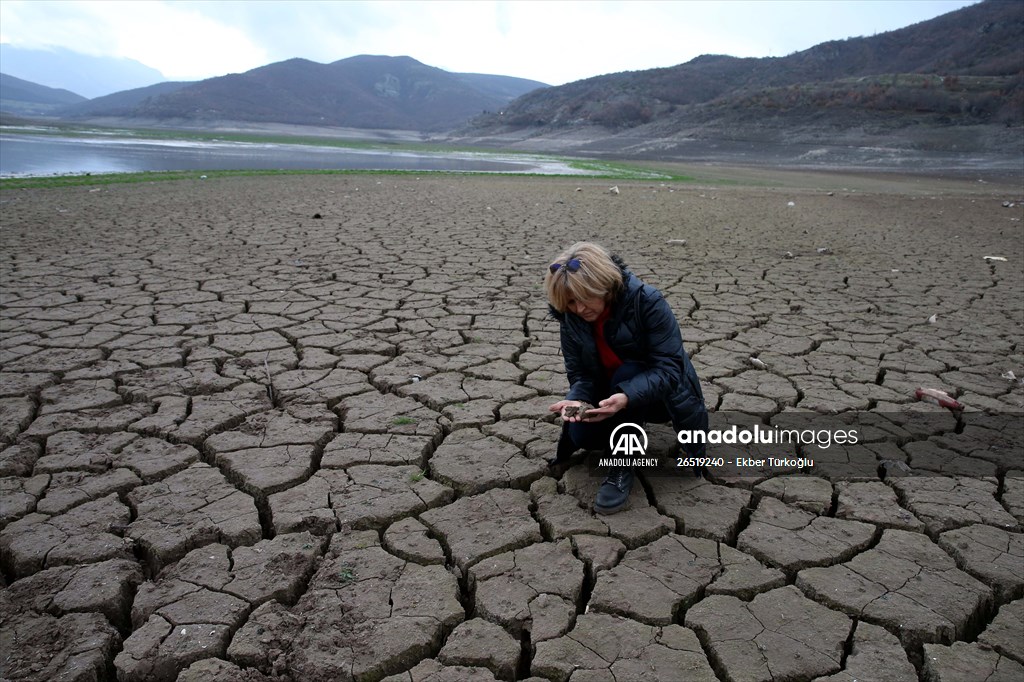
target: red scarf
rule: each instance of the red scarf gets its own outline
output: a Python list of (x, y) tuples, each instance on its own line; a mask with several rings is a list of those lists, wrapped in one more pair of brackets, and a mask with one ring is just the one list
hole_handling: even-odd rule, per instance
[(618, 357), (608, 344), (604, 334), (604, 324), (609, 319), (611, 312), (611, 307), (607, 305), (601, 314), (592, 324), (594, 336), (600, 359), (608, 379), (610, 380), (616, 370), (623, 364), (622, 360)]

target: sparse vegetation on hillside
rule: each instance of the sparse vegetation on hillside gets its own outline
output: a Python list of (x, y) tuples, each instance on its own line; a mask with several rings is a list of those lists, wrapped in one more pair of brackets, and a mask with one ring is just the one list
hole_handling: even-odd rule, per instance
[(881, 111), (941, 115), (948, 123), (999, 123), (1007, 125), (1019, 124), (1024, 106), (1024, 91), (1018, 78), (1001, 76), (989, 77), (948, 75), (897, 74), (849, 79), (828, 83), (800, 84), (742, 93), (711, 102), (715, 106), (747, 111), (770, 110), (781, 112), (811, 109), (821, 111), (833, 109)]
[(829, 42), (782, 58), (742, 59), (710, 54), (674, 67), (608, 75), (527, 94), (500, 112), (476, 117), (459, 134), (471, 138), (527, 130), (532, 137), (576, 128), (594, 130), (594, 135), (614, 135), (625, 130), (635, 137), (656, 137), (684, 133), (717, 135), (751, 121), (780, 128), (836, 129), (883, 118), (891, 128), (893, 119), (902, 118), (904, 125), (956, 126), (975, 125), (1022, 126), (1024, 116), (1024, 3), (989, 0), (925, 22), (877, 36)]

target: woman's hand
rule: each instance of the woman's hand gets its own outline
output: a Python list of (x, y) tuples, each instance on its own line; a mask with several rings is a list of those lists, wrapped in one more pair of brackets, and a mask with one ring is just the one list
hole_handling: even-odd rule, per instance
[(627, 407), (628, 403), (628, 396), (623, 393), (616, 393), (599, 402), (597, 407), (589, 409), (586, 414), (584, 421), (591, 422), (597, 422), (608, 418)]
[(576, 413), (570, 416), (566, 416), (566, 408), (571, 407), (579, 408), (585, 404), (580, 401), (568, 400), (561, 400), (549, 406), (549, 411), (559, 413), (563, 421), (568, 422), (572, 422), (589, 421), (590, 410), (587, 410), (586, 415), (581, 419)]

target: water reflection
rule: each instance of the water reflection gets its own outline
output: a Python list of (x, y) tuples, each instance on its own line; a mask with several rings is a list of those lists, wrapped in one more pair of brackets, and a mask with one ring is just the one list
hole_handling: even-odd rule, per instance
[(179, 140), (150, 140), (104, 137), (65, 137), (8, 133), (0, 135), (0, 177), (64, 174), (189, 170), (299, 170), (322, 169), (454, 171), (580, 174), (560, 161), (546, 157), (457, 152), (422, 152), (352, 149), (285, 144)]

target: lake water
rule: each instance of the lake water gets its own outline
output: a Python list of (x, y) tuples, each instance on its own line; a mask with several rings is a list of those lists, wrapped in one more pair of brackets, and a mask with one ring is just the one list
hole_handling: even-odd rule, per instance
[(458, 152), (422, 152), (354, 149), (293, 144), (179, 140), (156, 140), (106, 136), (84, 137), (67, 137), (0, 132), (0, 177), (33, 176), (68, 174), (185, 170), (228, 170), (321, 169), (459, 171), (556, 174), (585, 174), (556, 159), (537, 156)]

